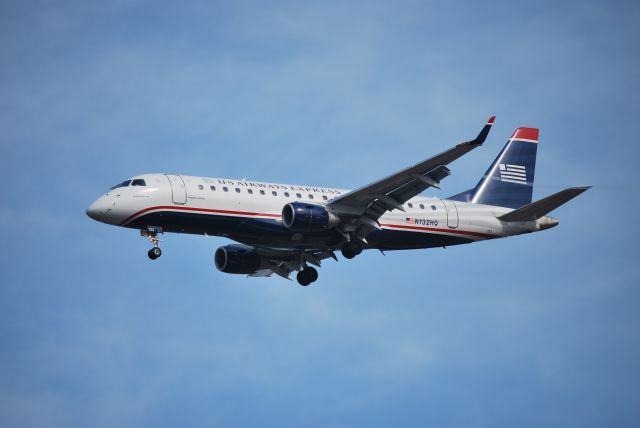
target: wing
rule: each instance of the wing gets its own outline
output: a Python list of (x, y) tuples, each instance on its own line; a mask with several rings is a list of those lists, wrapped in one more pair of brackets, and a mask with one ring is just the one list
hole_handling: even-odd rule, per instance
[(495, 116), (492, 116), (475, 139), (461, 143), (446, 151), (387, 177), (345, 194), (332, 200), (326, 208), (343, 219), (351, 217), (350, 226), (353, 230), (359, 229), (357, 235), (362, 239), (374, 228), (379, 228), (378, 220), (385, 212), (397, 209), (404, 211), (402, 204), (430, 187), (439, 188), (439, 182), (450, 174), (447, 165), (477, 147), (483, 144), (495, 120)]
[(275, 274), (287, 279), (291, 279), (290, 274), (295, 271), (298, 271), (304, 268), (305, 263), (311, 264), (320, 267), (321, 261), (328, 258), (332, 258), (337, 261), (338, 260), (334, 252), (330, 250), (296, 250), (276, 249), (257, 247), (256, 248), (262, 259), (267, 261), (266, 265), (259, 270), (248, 276), (260, 277), (269, 276)]

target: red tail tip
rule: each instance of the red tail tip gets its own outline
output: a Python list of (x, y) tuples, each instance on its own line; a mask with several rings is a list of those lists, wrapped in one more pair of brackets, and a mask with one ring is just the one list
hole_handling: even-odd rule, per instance
[(518, 139), (529, 140), (537, 142), (539, 138), (539, 128), (529, 128), (523, 127), (517, 129), (513, 134), (511, 138), (514, 139)]
[(495, 119), (496, 116), (491, 116), (487, 123), (488, 125), (492, 125), (494, 123)]

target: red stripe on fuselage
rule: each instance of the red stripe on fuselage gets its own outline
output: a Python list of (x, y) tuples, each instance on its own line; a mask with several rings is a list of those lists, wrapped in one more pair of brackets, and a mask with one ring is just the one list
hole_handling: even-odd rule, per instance
[(495, 235), (487, 234), (483, 233), (453, 229), (449, 229), (433, 228), (418, 226), (401, 225), (391, 224), (381, 224), (381, 226), (385, 227), (402, 229), (422, 231), (438, 232), (465, 235), (484, 238), (493, 238), (498, 237)]
[[(155, 206), (141, 210), (130, 216), (121, 223), (121, 227), (132, 220), (136, 217), (148, 212), (158, 210), (168, 210), (189, 211), (202, 213), (221, 214), (227, 214), (251, 217), (261, 217), (280, 218), (281, 214), (264, 213), (240, 211), (212, 209), (178, 206)], [(430, 228), (428, 227), (393, 224), (381, 224), (382, 227), (410, 230), (436, 232), (471, 236), (483, 238), (496, 238), (496, 235), (453, 229)]]

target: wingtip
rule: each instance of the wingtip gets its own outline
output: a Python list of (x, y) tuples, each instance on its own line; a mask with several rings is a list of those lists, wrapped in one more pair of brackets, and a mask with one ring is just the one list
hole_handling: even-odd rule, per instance
[(486, 139), (492, 126), (495, 119), (495, 116), (491, 116), (488, 121), (475, 139), (467, 143), (475, 146), (482, 145)]
[(588, 190), (592, 188), (594, 186), (590, 185), (585, 185), (587, 186), (575, 186), (574, 188), (575, 190), (579, 190), (583, 192)]

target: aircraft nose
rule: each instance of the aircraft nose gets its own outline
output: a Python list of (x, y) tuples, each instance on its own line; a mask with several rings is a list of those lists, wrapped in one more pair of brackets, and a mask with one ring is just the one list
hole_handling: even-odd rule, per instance
[(99, 198), (86, 208), (86, 212), (87, 216), (94, 220), (99, 221), (103, 221), (103, 217), (105, 213), (105, 205), (103, 199)]
[(94, 202), (86, 208), (86, 212), (87, 216), (95, 220), (98, 220), (98, 215), (99, 211), (96, 205), (96, 202)]

